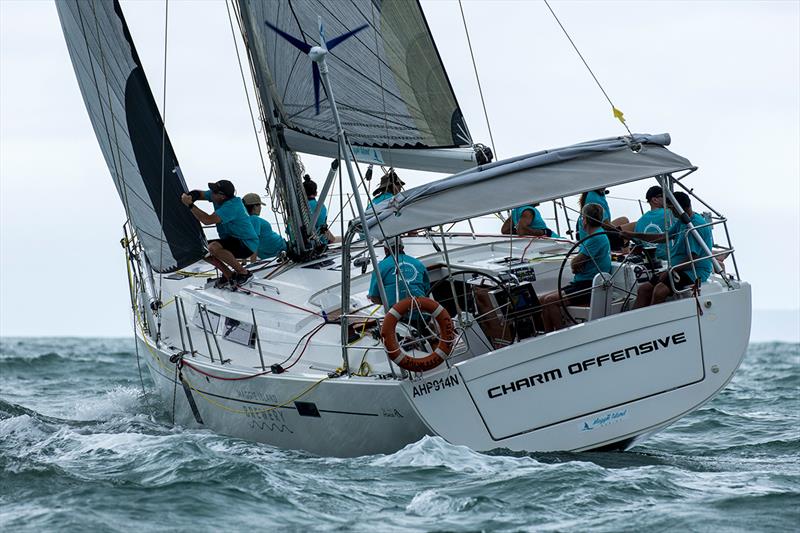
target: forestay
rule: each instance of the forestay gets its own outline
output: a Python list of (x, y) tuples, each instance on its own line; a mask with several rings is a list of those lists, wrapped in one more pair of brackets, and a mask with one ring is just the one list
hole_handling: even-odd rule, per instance
[(472, 140), (419, 4), (416, 0), (394, 0), (390, 2), (375, 0), (279, 0), (263, 1), (238, 0), (239, 9), (262, 100), (272, 100), (279, 111), (280, 120), (287, 129), (285, 139), (291, 149), (326, 156), (337, 157), (336, 133), (328, 100), (323, 92), (320, 96), (320, 113), (316, 114), (311, 60), (265, 25), (267, 21), (289, 34), (313, 46), (319, 44), (318, 17), (322, 19), (328, 39), (367, 24), (367, 28), (336, 47), (327, 56), (331, 82), (342, 123), (358, 160), (382, 164), (453, 172), (474, 165), (471, 149), (452, 150), (442, 156), (444, 163), (417, 160), (412, 152), (422, 149), (436, 160), (436, 149), (471, 147)]
[(485, 165), (400, 193), (390, 200), (382, 203), (376, 214), (368, 213), (367, 222), (372, 234), (380, 238), (394, 236), (419, 228), (432, 227), (469, 218), (511, 209), (525, 203), (540, 202), (577, 194), (586, 191), (695, 168), (689, 161), (665, 148), (670, 142), (669, 134), (651, 135), (636, 134), (631, 138), (611, 138), (586, 142), (563, 148), (542, 151)]
[(180, 195), (187, 190), (169, 139), (163, 129), (163, 123), (117, 0), (89, 1), (62, 0), (55, 3), (77, 79), (99, 144), (119, 194), (153, 269), (158, 272), (169, 272), (194, 263), (206, 254), (206, 241), (199, 223), (180, 201)]

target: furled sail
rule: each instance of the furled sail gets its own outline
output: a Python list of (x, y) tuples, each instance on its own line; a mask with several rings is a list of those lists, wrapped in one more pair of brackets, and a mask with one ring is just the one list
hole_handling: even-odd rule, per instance
[[(324, 156), (337, 156), (336, 133), (328, 100), (323, 92), (320, 96), (320, 111), (316, 112), (311, 60), (267, 26), (268, 22), (311, 46), (319, 44), (318, 16), (324, 24), (326, 35), (333, 37), (366, 24), (367, 28), (336, 47), (327, 56), (332, 87), (341, 119), (358, 160), (381, 164), (446, 171), (455, 171), (475, 165), (473, 149), (441, 150), (472, 146), (472, 141), (418, 0), (341, 0), (334, 2), (326, 0), (238, 0), (240, 15), (262, 100), (274, 102), (286, 131), (285, 142), (291, 149)], [(416, 164), (408, 149), (415, 149), (431, 161)], [(410, 164), (397, 164), (397, 157)], [(269, 90), (269, 99), (263, 94)]]
[(206, 254), (206, 240), (198, 222), (180, 201), (180, 195), (187, 190), (171, 145), (118, 2), (114, 0), (59, 0), (56, 5), (77, 79), (94, 129), (103, 154), (128, 216), (136, 231), (152, 268), (158, 272), (169, 272), (191, 264)]

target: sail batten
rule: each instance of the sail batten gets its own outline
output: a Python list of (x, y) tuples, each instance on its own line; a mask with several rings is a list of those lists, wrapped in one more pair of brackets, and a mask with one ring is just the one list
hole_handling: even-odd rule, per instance
[(68, 49), (88, 114), (116, 188), (152, 268), (158, 272), (169, 272), (192, 264), (206, 254), (206, 241), (199, 223), (180, 202), (180, 195), (188, 189), (178, 171), (178, 162), (134, 46), (118, 1), (106, 0), (79, 1), (63, 0), (56, 3)]
[(320, 112), (316, 113), (311, 60), (267, 27), (267, 22), (311, 46), (319, 45), (318, 16), (322, 21), (327, 35), (339, 35), (365, 24), (367, 28), (329, 52), (327, 60), (330, 71), (330, 80), (343, 126), (352, 145), (396, 150), (461, 148), (471, 146), (472, 140), (421, 8), (416, 0), (396, 0), (389, 2), (374, 0), (343, 0), (335, 2), (320, 0), (273, 0), (269, 2), (237, 0), (260, 92), (268, 91), (280, 114), (279, 119), (285, 129), (320, 140), (336, 142), (336, 134), (328, 99), (324, 91), (320, 95)]

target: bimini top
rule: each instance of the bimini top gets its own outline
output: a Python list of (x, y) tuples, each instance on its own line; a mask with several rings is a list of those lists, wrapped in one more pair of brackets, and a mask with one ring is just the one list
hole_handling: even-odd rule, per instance
[(441, 225), (483, 215), (504, 211), (527, 203), (542, 202), (659, 175), (695, 169), (691, 162), (665, 148), (670, 142), (670, 134), (635, 134), (631, 137), (617, 137), (581, 143), (567, 147), (533, 153), (484, 165), (402, 192), (390, 200), (380, 204), (376, 212), (368, 209), (366, 222), (372, 235), (379, 239), (395, 236), (416, 229)]

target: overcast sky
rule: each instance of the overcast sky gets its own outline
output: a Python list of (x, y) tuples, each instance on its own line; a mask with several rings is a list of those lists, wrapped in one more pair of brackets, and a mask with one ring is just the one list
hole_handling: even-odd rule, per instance
[[(741, 273), (753, 286), (755, 310), (800, 308), (800, 220), (797, 215), (800, 192), (800, 2), (551, 2), (601, 82), (634, 131), (672, 134), (672, 149), (701, 168), (690, 180), (698, 195), (727, 216)], [(93, 132), (73, 72), (54, 5), (48, 1), (0, 1), (0, 335), (131, 335), (124, 257), (119, 243), (124, 213)], [(603, 97), (542, 2), (464, 1), (464, 6), (498, 153), (500, 158), (624, 133)], [(237, 63), (224, 2), (174, 2), (170, 2), (166, 111), (166, 126), (190, 188), (224, 177), (232, 178), (240, 192), (263, 192), (264, 181)], [(457, 1), (423, 1), (423, 7), (474, 140), (489, 143)], [(164, 23), (164, 2), (127, 1), (122, 6), (157, 101), (162, 102)], [(778, 328), (774, 319), (763, 319), (778, 333), (756, 334), (797, 339), (797, 315), (769, 314), (791, 318)], [(303, 162), (322, 181), (329, 161), (306, 156)], [(641, 198), (644, 184), (615, 188), (610, 195)], [(634, 204), (612, 201), (613, 216), (638, 214)], [(437, 176), (407, 172), (403, 177), (413, 186)]]

